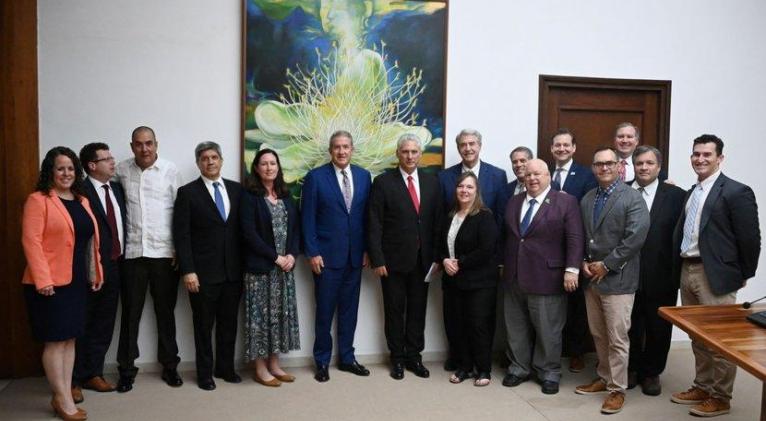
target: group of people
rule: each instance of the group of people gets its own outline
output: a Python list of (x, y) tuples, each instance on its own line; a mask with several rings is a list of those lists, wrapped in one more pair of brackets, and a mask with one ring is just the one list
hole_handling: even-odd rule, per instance
[[(509, 365), (502, 384), (511, 388), (534, 377), (545, 394), (559, 393), (562, 350), (566, 344), (572, 372), (583, 370), (588, 328), (598, 356), (597, 379), (574, 390), (580, 394), (607, 393), (601, 412), (620, 412), (627, 390), (639, 384), (645, 394), (658, 395), (670, 343), (671, 326), (657, 315), (658, 306), (676, 304), (679, 286), (683, 304), (733, 304), (737, 292), (755, 272), (760, 250), (757, 207), (752, 189), (721, 174), (723, 142), (712, 134), (695, 138), (691, 162), (699, 180), (689, 193), (663, 180), (661, 152), (650, 146), (639, 146), (639, 131), (632, 123), (622, 123), (616, 127), (614, 147), (598, 148), (589, 168), (573, 161), (577, 143), (573, 132), (562, 128), (551, 139), (552, 166), (534, 157), (530, 148), (518, 147), (509, 154), (516, 180), (508, 184), (505, 171), (480, 160), (482, 138), (478, 130), (463, 130), (455, 138), (461, 162), (434, 175), (418, 168), (423, 148), (417, 135), (405, 134), (397, 141), (398, 166), (376, 177), (353, 163), (354, 141), (350, 132), (339, 130), (328, 139), (330, 162), (312, 170), (304, 177), (299, 207), (285, 184), (278, 154), (269, 148), (258, 151), (243, 184), (221, 177), (223, 158), (219, 144), (202, 141), (194, 150), (200, 177), (183, 186), (176, 165), (159, 157), (154, 130), (143, 125), (133, 131), (130, 145), (134, 156), (117, 164), (106, 143), (88, 143), (77, 155), (66, 147), (51, 148), (42, 163), (38, 186), (25, 203), (22, 242), (28, 264), (23, 280), (33, 334), (44, 343), (43, 364), (53, 395), (51, 406), (63, 420), (86, 420), (82, 390), (129, 392), (137, 373), (139, 325), (147, 289), (153, 297), (163, 381), (174, 388), (181, 385), (174, 313), (179, 279), (188, 291), (193, 316), (197, 385), (204, 390), (215, 390), (215, 377), (231, 383), (242, 382), (233, 365), (240, 302), (244, 295), (245, 359), (254, 365), (253, 380), (271, 388), (296, 379), (280, 367), (279, 355), (300, 348), (294, 274), (297, 256), (304, 253), (313, 275), (316, 307), (313, 350), (316, 382), (328, 382), (333, 347), (332, 322), (337, 315), (338, 370), (366, 377), (371, 372), (356, 360), (354, 347), (362, 269), (368, 266), (381, 280), (391, 378), (402, 380), (406, 370), (421, 378), (431, 375), (422, 361), (429, 280), (441, 279), (450, 383), (473, 379), (474, 386), (490, 385), (497, 296), (502, 293)], [(735, 368), (701, 343), (693, 341), (697, 373), (692, 389), (673, 394), (673, 402), (696, 405), (690, 411), (700, 416), (728, 413)], [(103, 378), (104, 359), (114, 327), (118, 299), (123, 304), (117, 356), (119, 379), (115, 386)]]

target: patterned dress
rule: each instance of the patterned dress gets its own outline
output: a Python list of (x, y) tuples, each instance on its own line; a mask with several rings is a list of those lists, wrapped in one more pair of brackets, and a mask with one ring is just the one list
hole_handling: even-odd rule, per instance
[[(269, 273), (260, 275), (249, 273), (244, 274), (245, 302), (245, 356), (248, 362), (260, 358), (267, 358), (269, 354), (282, 353), (300, 349), (299, 332), (294, 276), (293, 272), (284, 272), (276, 265)], [(272, 218), (273, 232), (277, 254), (284, 255), (286, 247), (288, 224), (287, 211), (282, 200), (278, 200), (275, 204), (266, 199)]]

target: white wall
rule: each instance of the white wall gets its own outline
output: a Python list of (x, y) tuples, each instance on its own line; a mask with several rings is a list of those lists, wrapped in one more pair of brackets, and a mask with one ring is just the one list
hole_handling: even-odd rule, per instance
[[(593, 0), (574, 2), (564, 1), (514, 2), (459, 0), (450, 2), (447, 120), (447, 164), (459, 161), (451, 140), (462, 127), (475, 127), (485, 135), (483, 158), (510, 171), (506, 155), (515, 146), (537, 144), (538, 74), (672, 80), (670, 177), (683, 187), (695, 181), (688, 161), (691, 139), (704, 132), (716, 133), (726, 141), (724, 171), (729, 175), (752, 186), (761, 205), (760, 221), (766, 221), (766, 187), (757, 184), (757, 157), (751, 150), (760, 141), (748, 126), (765, 115), (766, 82), (759, 71), (766, 66), (766, 50), (761, 47), (766, 31), (760, 20), (766, 15), (766, 3), (756, 0), (731, 3), (718, 1), (632, 1), (619, 3)], [(91, 141), (102, 140), (112, 145), (114, 155), (121, 159), (131, 156), (128, 145), (131, 130), (142, 123), (155, 128), (162, 156), (177, 163), (188, 181), (197, 176), (191, 151), (200, 140), (218, 140), (225, 156), (224, 177), (239, 178), (240, 1), (212, 2), (197, 0), (110, 2), (39, 0), (39, 75), (41, 155), (54, 145), (66, 145), (76, 149)], [(379, 282), (368, 274), (364, 275), (356, 342), (358, 355), (385, 353)], [(297, 270), (298, 297), (302, 350), (291, 353), (291, 357), (310, 357), (313, 340), (313, 284), (304, 263)], [(444, 350), (439, 284), (431, 287), (425, 351), (438, 353)], [(191, 319), (186, 292), (180, 291), (176, 312), (182, 361), (194, 359)], [(141, 363), (156, 360), (156, 331), (148, 300), (140, 333)], [(766, 286), (757, 276), (739, 295), (740, 302), (766, 294)], [(107, 361), (115, 361), (116, 334)]]

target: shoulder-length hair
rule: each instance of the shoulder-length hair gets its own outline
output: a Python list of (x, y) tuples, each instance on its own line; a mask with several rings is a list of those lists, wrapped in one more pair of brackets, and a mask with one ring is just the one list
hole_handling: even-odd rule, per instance
[(262, 149), (258, 151), (253, 160), (250, 169), (250, 174), (246, 179), (244, 185), (246, 190), (260, 196), (264, 196), (267, 194), (267, 190), (262, 181), (257, 171), (258, 164), (261, 158), (262, 157), (267, 154), (272, 154), (275, 158), (278, 166), (278, 170), (276, 178), (274, 181), (273, 189), (278, 198), (284, 198), (288, 196), (289, 192), (285, 183), (282, 168), (278, 154), (273, 149)]
[(54, 181), (55, 161), (57, 157), (63, 155), (67, 157), (72, 161), (75, 171), (75, 175), (73, 183), (70, 189), (78, 198), (84, 195), (83, 189), (84, 171), (80, 161), (75, 152), (69, 148), (61, 146), (57, 146), (49, 150), (42, 161), (38, 181), (35, 190), (48, 195), (53, 187)]
[[(467, 214), (473, 216), (477, 214), (482, 210), (488, 210), (488, 208), (484, 205), (477, 176), (472, 171), (466, 171), (459, 176), (455, 184), (455, 190), (457, 190), (457, 186), (465, 180), (469, 178), (473, 179), (476, 187), (476, 193), (475, 198), (468, 211)], [(455, 198), (453, 207), (448, 216), (453, 217), (460, 209), (460, 205), (457, 199), (457, 191), (455, 191)]]

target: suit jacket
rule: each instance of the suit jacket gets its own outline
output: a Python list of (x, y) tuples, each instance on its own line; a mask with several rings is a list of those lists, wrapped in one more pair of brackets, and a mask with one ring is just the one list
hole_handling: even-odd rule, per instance
[(201, 285), (219, 284), (225, 282), (241, 282), (240, 253), (240, 220), (239, 213), (242, 188), (239, 183), (222, 178), (230, 203), (230, 209), (226, 221), (221, 217), (215, 204), (201, 177), (179, 188), (174, 206), (173, 229), (174, 242), (181, 275), (196, 273)]
[[(486, 162), (480, 160), (479, 186), (483, 203), (495, 216), (502, 215), (505, 193), (505, 188), (507, 184), (507, 177), (505, 171)], [(444, 199), (445, 210), (448, 212), (452, 210), (454, 203), (455, 192), (458, 177), (462, 174), (462, 162), (440, 171), (438, 176)]]
[[(241, 229), (244, 242), (243, 259), (245, 272), (256, 274), (265, 274), (270, 272), (276, 265), (275, 261), (278, 256), (276, 249), (273, 231), (273, 220), (266, 197), (245, 191), (241, 201)], [(285, 254), (290, 254), (296, 257), (300, 254), (300, 218), (297, 207), (292, 198), (288, 196), (282, 199), (287, 212), (287, 237)]]
[(584, 236), (581, 213), (576, 198), (572, 195), (551, 189), (539, 207), (524, 236), (520, 235), (520, 225), (522, 207), (527, 195), (520, 194), (513, 197), (506, 208), (505, 219), (506, 247), (504, 275), (507, 283), (517, 282), (521, 290), (528, 294), (564, 294), (563, 282), (564, 272), (567, 267), (580, 268), (583, 260), (584, 246)]
[[(705, 271), (711, 290), (719, 296), (740, 289), (746, 280), (754, 276), (757, 268), (760, 253), (761, 241), (757, 206), (753, 190), (748, 186), (729, 178), (721, 173), (711, 188), (703, 206), (699, 230), (699, 248)], [(675, 269), (679, 275), (681, 266), (680, 247), (683, 237), (683, 231), (686, 215), (683, 211), (675, 229), (674, 244)], [(686, 193), (686, 202), (695, 186)]]
[[(22, 284), (34, 284), (37, 290), (49, 286), (65, 286), (72, 282), (72, 270), (75, 242), (74, 224), (64, 204), (52, 190), (47, 194), (40, 192), (35, 192), (29, 195), (24, 206), (22, 221), (22, 244), (27, 263), (23, 276)], [(104, 281), (100, 255), (100, 231), (96, 229), (88, 248), (88, 261), (89, 282), (98, 284)], [(79, 197), (80, 201), (91, 219), (95, 228), (97, 224), (87, 198)]]
[[(443, 286), (453, 286), (459, 289), (473, 289), (495, 287), (497, 282), (497, 269), (494, 263), (498, 233), (498, 229), (494, 215), (488, 209), (484, 209), (475, 215), (467, 215), (460, 227), (456, 236), (454, 246), (455, 257), (458, 261), (459, 271), (453, 276), (448, 275), (445, 270), (443, 276)], [(439, 240), (439, 261), (450, 257), (447, 239), (448, 234), (453, 218), (445, 218)]]
[[(111, 260), (112, 246), (112, 233), (109, 227), (106, 211), (93, 184), (90, 180), (86, 179), (83, 183), (83, 188), (85, 195), (91, 204), (91, 209), (98, 223), (97, 225), (100, 237), (100, 254), (102, 264)], [(121, 184), (116, 181), (109, 181), (110, 190), (118, 205), (122, 221), (123, 235), (127, 236), (127, 212), (124, 191)], [(126, 242), (124, 238), (122, 253), (120, 259), (124, 258), (124, 246)]]
[[(636, 292), (639, 282), (640, 252), (648, 233), (650, 222), (649, 213), (641, 194), (624, 183), (618, 183), (608, 199), (597, 221), (593, 223), (593, 209), (597, 189), (590, 190), (581, 200), (581, 209), (586, 237), (585, 253), (587, 261), (603, 261), (609, 269), (608, 275), (597, 284), (593, 285), (601, 294), (627, 294)], [(583, 287), (587, 287), (590, 282), (586, 277), (583, 282)]]
[(386, 266), (388, 271), (407, 272), (414, 269), (420, 256), (424, 272), (428, 270), (432, 262), (438, 261), (438, 245), (443, 209), (441, 188), (437, 177), (418, 170), (420, 193), (420, 214), (417, 213), (408, 192), (406, 184), (398, 167), (389, 170), (375, 178), (371, 191), (369, 209), (369, 234), (368, 248), (372, 267)]
[[(587, 192), (597, 187), (598, 183), (590, 168), (579, 164), (573, 160), (562, 188), (556, 185), (554, 187), (567, 193), (574, 196), (578, 202), (582, 199)], [(552, 177), (553, 177), (555, 169), (555, 165), (549, 167)]]
[(679, 285), (680, 274), (674, 273), (673, 268), (674, 257), (673, 246), (673, 235), (675, 227), (682, 212), (685, 193), (683, 189), (660, 181), (650, 211), (650, 227), (640, 257), (640, 276), (639, 289), (645, 289), (655, 296), (671, 295), (676, 296)]
[(361, 267), (366, 244), (367, 210), (367, 203), (370, 190), (371, 179), (370, 172), (355, 165), (350, 165), (353, 185), (353, 194), (351, 210), (347, 210), (338, 180), (332, 162), (309, 171), (304, 180), (301, 201), (301, 211), (304, 251), (307, 257), (322, 256), (324, 265), (331, 268), (343, 268), (349, 264), (353, 267)]

